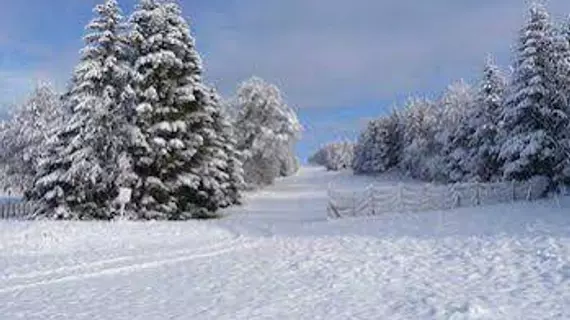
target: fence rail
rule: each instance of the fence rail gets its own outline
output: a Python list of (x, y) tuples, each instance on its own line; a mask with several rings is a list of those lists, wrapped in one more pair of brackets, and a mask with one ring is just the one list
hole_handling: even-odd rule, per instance
[(35, 208), (35, 204), (31, 202), (10, 202), (6, 203), (0, 203), (0, 219), (23, 219), (32, 214)]
[(373, 216), (385, 213), (396, 212), (415, 212), (441, 210), (449, 210), (455, 208), (488, 205), (525, 200), (535, 200), (541, 197), (543, 189), (534, 187), (531, 182), (507, 182), (487, 184), (477, 183), (444, 185), (422, 184), (418, 185), (408, 184), (400, 184), (393, 186), (379, 186), (371, 185), (360, 191), (351, 191), (335, 190), (330, 185), (328, 192), (328, 203), (327, 214), (329, 218), (336, 219), (346, 217), (352, 217)]

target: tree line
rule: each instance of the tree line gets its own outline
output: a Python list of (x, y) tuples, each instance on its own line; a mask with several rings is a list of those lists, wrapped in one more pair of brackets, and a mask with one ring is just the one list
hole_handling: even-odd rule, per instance
[(337, 142), (327, 143), (317, 150), (313, 155), (309, 157), (308, 161), (310, 164), (322, 166), (331, 171), (337, 171), (351, 168), (354, 160), (354, 143), (349, 141)]
[[(179, 220), (214, 216), (219, 209), (240, 203), (242, 190), (272, 183), (276, 177), (294, 173), (299, 166), (292, 150), (300, 137), (301, 126), (293, 109), (287, 105), (277, 87), (255, 77), (241, 84), (234, 99), (224, 100), (213, 87), (205, 84), (201, 59), (188, 23), (182, 16), (181, 8), (175, 1), (141, 0), (128, 18), (124, 17), (116, 0), (108, 0), (94, 8), (94, 18), (87, 26), (80, 58), (64, 94), (58, 94), (48, 82), (39, 84), (28, 100), (14, 110), (12, 118), (0, 125), (0, 161), (4, 186), (19, 190), (27, 200), (36, 201), (39, 205), (31, 218), (72, 219), (99, 219), (108, 220), (118, 218)], [(131, 195), (123, 209), (120, 205), (119, 193), (125, 190)]]
[(409, 98), (403, 108), (396, 108), (389, 114), (378, 119), (371, 121), (359, 137), (354, 150), (353, 170), (360, 174), (374, 174), (397, 168), (412, 177), (427, 181), (448, 183), (472, 181), (487, 182), (493, 181), (528, 180), (537, 177), (547, 179), (551, 188), (570, 183), (570, 21), (558, 24), (553, 22), (544, 6), (535, 4), (530, 7), (525, 24), (519, 31), (510, 73), (506, 74), (499, 69), (490, 56), (486, 60), (478, 85), (474, 88), (462, 81), (451, 84), (439, 99)]

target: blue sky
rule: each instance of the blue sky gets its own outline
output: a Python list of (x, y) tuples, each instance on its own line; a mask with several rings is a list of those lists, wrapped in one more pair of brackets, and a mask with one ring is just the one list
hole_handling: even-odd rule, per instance
[[(353, 137), (367, 120), (383, 113), (396, 102), (411, 94), (432, 96), (440, 92), (452, 81), (463, 78), (471, 82), (477, 78), (486, 54), (493, 53), (504, 68), (508, 65), (511, 47), (524, 17), (526, 5), (524, 0), (217, 0), (180, 0), (185, 14), (189, 19), (205, 64), (207, 81), (217, 87), (227, 96), (231, 95), (238, 82), (252, 75), (257, 75), (281, 87), (290, 105), (296, 108), (305, 127), (304, 139), (299, 146), (299, 154), (303, 159), (323, 142)], [(90, 20), (92, 8), (99, 0), (0, 0), (0, 117), (5, 106), (21, 99), (37, 79), (51, 79), (62, 89), (78, 57), (84, 25)], [(570, 2), (563, 0), (550, 0), (548, 6), (554, 17), (560, 20), (570, 13)], [(129, 13), (135, 5), (134, 0), (119, 0), (124, 11)]]

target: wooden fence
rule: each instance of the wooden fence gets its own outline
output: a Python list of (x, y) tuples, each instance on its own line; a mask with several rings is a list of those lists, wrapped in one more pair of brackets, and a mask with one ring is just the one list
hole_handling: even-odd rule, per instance
[(30, 202), (9, 202), (5, 203), (0, 203), (0, 219), (23, 219), (32, 214), (35, 207), (34, 203)]
[(335, 190), (329, 186), (327, 214), (329, 218), (336, 219), (346, 217), (352, 217), (373, 216), (385, 213), (396, 212), (419, 212), (424, 211), (447, 210), (455, 208), (497, 204), (522, 200), (534, 200), (542, 197), (542, 188), (533, 188), (531, 183), (513, 182), (485, 184), (477, 183), (444, 185), (422, 184), (400, 184), (393, 186), (376, 186), (372, 185), (360, 191)]

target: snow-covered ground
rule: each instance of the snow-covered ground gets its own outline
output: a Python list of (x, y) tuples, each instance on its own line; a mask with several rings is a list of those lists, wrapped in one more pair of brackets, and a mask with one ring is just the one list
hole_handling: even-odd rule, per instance
[(427, 212), (415, 214), (395, 213), (374, 218), (345, 220), (330, 222), (326, 220), (326, 188), (332, 181), (335, 186), (361, 188), (371, 182), (393, 184), (393, 179), (352, 177), (347, 173), (330, 173), (317, 168), (304, 168), (298, 175), (279, 181), (275, 186), (249, 195), (246, 205), (228, 210), (229, 217), (218, 221), (171, 223), (0, 222), (0, 319), (114, 319), (456, 319), (570, 319), (570, 199), (463, 209), (446, 212)]

